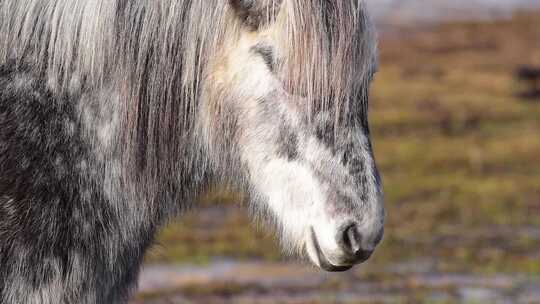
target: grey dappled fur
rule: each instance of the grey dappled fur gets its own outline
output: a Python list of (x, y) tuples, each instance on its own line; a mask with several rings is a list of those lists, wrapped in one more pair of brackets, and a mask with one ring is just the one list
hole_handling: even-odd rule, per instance
[[(301, 95), (307, 123), (303, 132), (281, 128), (280, 137), (284, 143), (277, 156), (298, 159), (298, 133), (312, 134), (341, 154), (357, 152), (356, 169), (361, 176), (362, 157), (372, 152), (368, 142), (348, 139), (348, 128), (361, 129), (367, 134), (367, 88), (375, 63), (375, 46), (372, 27), (361, 1), (181, 0), (162, 1), (94, 0), (0, 0), (0, 303), (124, 303), (134, 289), (144, 252), (151, 244), (158, 226), (190, 205), (194, 198), (215, 182), (230, 184), (241, 189), (250, 189), (248, 176), (238, 158), (237, 121), (243, 118), (227, 110), (220, 111), (214, 126), (203, 125), (200, 116), (201, 103), (212, 103), (201, 99), (210, 61), (219, 57), (223, 46), (234, 42), (242, 31), (260, 30), (276, 21), (285, 53), (280, 55), (279, 75), (291, 95)], [(358, 181), (360, 186), (367, 183), (362, 176)], [(207, 132), (220, 139), (208, 138)]]

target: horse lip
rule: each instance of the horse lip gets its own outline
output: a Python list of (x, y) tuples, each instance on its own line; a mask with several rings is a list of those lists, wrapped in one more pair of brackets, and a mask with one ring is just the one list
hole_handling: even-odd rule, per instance
[(310, 231), (309, 236), (310, 237), (313, 248), (317, 256), (319, 267), (324, 270), (328, 272), (342, 272), (350, 270), (353, 266), (354, 265), (338, 266), (334, 265), (328, 261), (328, 260), (324, 255), (320, 247), (314, 230), (313, 227), (310, 227)]

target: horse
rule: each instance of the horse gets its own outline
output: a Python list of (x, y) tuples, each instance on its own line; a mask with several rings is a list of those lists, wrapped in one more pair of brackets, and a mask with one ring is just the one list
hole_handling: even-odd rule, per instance
[(212, 186), (221, 185), (245, 193), (252, 216), (274, 232), (285, 253), (305, 260), (325, 271), (345, 271), (369, 259), (383, 235), (385, 214), (381, 181), (375, 162), (368, 123), (368, 89), (377, 68), (376, 31), (362, 0), (175, 0), (165, 1), (143, 0), (0, 0), (0, 303), (126, 303), (135, 290), (145, 251), (152, 245), (157, 230), (173, 217), (181, 214)]

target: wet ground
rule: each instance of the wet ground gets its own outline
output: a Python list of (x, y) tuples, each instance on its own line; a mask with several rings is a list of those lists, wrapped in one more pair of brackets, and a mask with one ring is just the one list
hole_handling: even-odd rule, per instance
[(194, 303), (429, 303), (540, 303), (540, 277), (511, 274), (479, 275), (435, 272), (435, 262), (429, 260), (395, 264), (376, 270), (366, 266), (346, 274), (324, 274), (317, 270), (296, 264), (257, 262), (240, 262), (221, 260), (202, 266), (187, 266), (155, 265), (145, 267), (140, 282), (140, 295), (132, 304)]

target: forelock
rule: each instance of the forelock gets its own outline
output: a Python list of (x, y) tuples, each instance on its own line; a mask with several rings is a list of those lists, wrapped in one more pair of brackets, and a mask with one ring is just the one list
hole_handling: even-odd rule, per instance
[(286, 51), (284, 67), (284, 76), (286, 88), (294, 95), (300, 95), (311, 112), (325, 110), (335, 113), (336, 122), (347, 116), (350, 111), (360, 109), (364, 115), (367, 107), (367, 91), (370, 79), (376, 64), (376, 36), (372, 22), (368, 14), (364, 1), (356, 0), (345, 0), (339, 1), (317, 0), (300, 3), (294, 0), (284, 2), (281, 23), (284, 35), (282, 42)]

